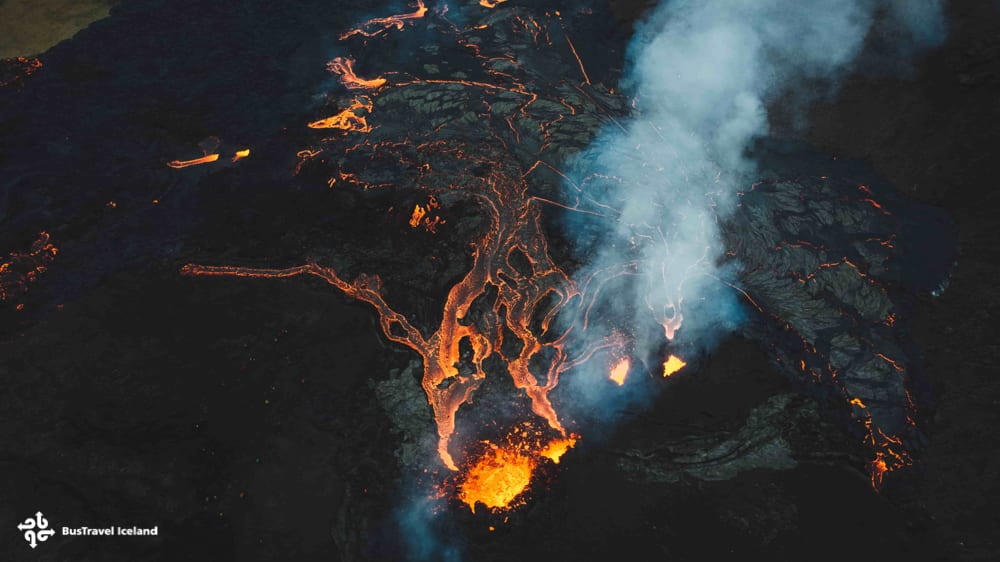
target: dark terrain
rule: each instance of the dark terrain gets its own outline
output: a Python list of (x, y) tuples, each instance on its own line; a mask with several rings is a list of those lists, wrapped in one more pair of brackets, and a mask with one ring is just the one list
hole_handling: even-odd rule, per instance
[[(414, 240), (387, 228), (380, 196), (332, 190), (291, 174), (304, 133), (292, 126), (312, 120), (337, 34), (361, 18), (386, 12), (374, 2), (339, 10), (328, 1), (236, 2), (126, 0), (95, 24), (40, 56), (43, 67), (0, 91), (0, 255), (26, 250), (44, 229), (60, 252), (35, 282), (0, 305), (0, 540), (1, 560), (301, 560), (400, 559), (408, 549), (392, 519), (403, 495), (393, 452), (398, 440), (370, 384), (417, 357), (384, 339), (370, 310), (315, 279), (245, 280), (192, 278), (179, 275), (180, 267), (194, 259), (292, 266), (310, 255), (315, 239), (339, 240), (363, 253), (364, 241), (380, 236), (399, 249), (401, 271), (426, 272), (414, 243), (435, 255), (460, 255), (462, 243), (440, 237)], [(774, 124), (780, 138), (807, 142), (830, 155), (867, 166), (906, 196), (949, 213), (957, 227), (961, 252), (948, 288), (941, 296), (915, 295), (905, 335), (917, 345), (932, 398), (921, 413), (927, 439), (903, 487), (879, 495), (857, 459), (804, 463), (788, 471), (752, 470), (725, 481), (638, 485), (614, 468), (615, 450), (684, 427), (732, 432), (765, 399), (794, 389), (755, 342), (733, 337), (612, 434), (570, 452), (549, 488), (491, 533), (498, 520), (455, 504), (456, 515), (435, 529), (468, 560), (617, 559), (630, 552), (635, 560), (804, 559), (993, 560), (1000, 558), (999, 437), (992, 436), (1000, 408), (995, 362), (1000, 356), (991, 322), (998, 313), (994, 290), (1000, 261), (994, 243), (1000, 207), (992, 167), (1000, 142), (1000, 9), (993, 3), (951, 2), (948, 42), (919, 60), (912, 72), (874, 73), (878, 61), (864, 61), (836, 98), (813, 107), (805, 131)], [(159, 525), (160, 537), (124, 539), (55, 537), (32, 552), (16, 531), (16, 524), (39, 509), (56, 526)], [(164, 162), (198, 155), (199, 140), (220, 137), (223, 152), (251, 146), (251, 158), (225, 168), (172, 170)], [(601, 40), (619, 55), (642, 5), (614, 2), (598, 8), (619, 18)], [(854, 455), (851, 437), (831, 427), (825, 438)]]

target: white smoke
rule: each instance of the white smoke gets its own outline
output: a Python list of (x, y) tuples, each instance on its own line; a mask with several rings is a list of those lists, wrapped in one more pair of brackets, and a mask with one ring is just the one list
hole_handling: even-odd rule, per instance
[[(574, 164), (574, 180), (587, 185), (593, 195), (621, 211), (615, 228), (587, 261), (586, 275), (629, 259), (638, 262), (641, 281), (614, 295), (632, 314), (658, 317), (667, 337), (710, 344), (721, 328), (732, 327), (735, 297), (717, 291), (721, 281), (735, 282), (733, 273), (718, 266), (724, 253), (717, 224), (734, 209), (737, 191), (749, 187), (756, 165), (746, 155), (751, 142), (769, 133), (768, 108), (779, 102), (805, 108), (813, 98), (831, 94), (857, 58), (872, 30), (897, 39), (889, 49), (902, 66), (912, 51), (940, 42), (945, 37), (941, 1), (935, 0), (667, 0), (640, 24), (628, 52), (624, 91), (634, 98), (635, 115), (604, 130)], [(636, 333), (638, 351), (662, 341)], [(682, 321), (675, 335), (670, 328)]]

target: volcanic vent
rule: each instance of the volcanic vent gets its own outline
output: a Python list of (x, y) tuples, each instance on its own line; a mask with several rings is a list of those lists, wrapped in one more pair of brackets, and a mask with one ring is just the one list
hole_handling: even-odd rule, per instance
[[(422, 389), (436, 428), (436, 459), (423, 459), (433, 471), (440, 466), (455, 474), (439, 476), (438, 494), (499, 512), (523, 503), (532, 485), (587, 434), (587, 426), (576, 422), (572, 391), (562, 392), (563, 379), (599, 371), (609, 393), (638, 377), (658, 383), (681, 372), (705, 347), (684, 339), (685, 317), (701, 305), (683, 300), (682, 284), (718, 270), (709, 251), (683, 262), (653, 264), (634, 248), (621, 248), (619, 260), (589, 268), (574, 251), (550, 249), (550, 240), (567, 245), (547, 224), (552, 216), (578, 216), (590, 225), (597, 244), (606, 228), (632, 228), (633, 239), (671, 247), (671, 233), (647, 224), (630, 224), (605, 185), (628, 180), (598, 172), (582, 176), (570, 172), (571, 162), (607, 128), (622, 128), (636, 101), (601, 82), (617, 80), (615, 72), (590, 69), (574, 41), (595, 23), (586, 8), (571, 13), (488, 2), (434, 6), (418, 1), (409, 12), (374, 18), (338, 35), (343, 53), (325, 63), (335, 83), (313, 121), (297, 124), (314, 132), (312, 143), (299, 149), (290, 173), (333, 190), (350, 190), (365, 198), (396, 201), (386, 212), (385, 225), (419, 240), (437, 236), (456, 241), (461, 265), (432, 280), (443, 288), (436, 312), (402, 297), (424, 275), (394, 269), (393, 248), (358, 256), (347, 246), (315, 247), (306, 263), (260, 265), (192, 263), (181, 269), (185, 275), (272, 279), (312, 276), (374, 309), (384, 337), (420, 356)], [(892, 331), (898, 316), (888, 284), (898, 273), (893, 213), (871, 186), (856, 181), (814, 176), (746, 184), (734, 215), (690, 217), (696, 228), (711, 229), (721, 219), (725, 254), (738, 278), (712, 277), (716, 293), (737, 302), (754, 317), (742, 330), (763, 342), (791, 377), (836, 396), (850, 409), (870, 449), (868, 464), (873, 486), (880, 487), (884, 474), (912, 463), (905, 439), (915, 431), (915, 407), (907, 390), (909, 362)], [(645, 293), (642, 306), (622, 312), (608, 295), (659, 277), (670, 280)], [(645, 454), (645, 472), (663, 458)], [(402, 63), (393, 49), (413, 49)]]

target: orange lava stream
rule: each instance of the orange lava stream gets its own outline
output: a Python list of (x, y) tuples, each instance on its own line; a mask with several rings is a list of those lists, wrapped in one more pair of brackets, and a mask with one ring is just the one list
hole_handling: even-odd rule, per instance
[[(459, 470), (449, 448), (458, 408), (467, 402), (486, 377), (482, 364), (487, 357), (500, 351), (505, 326), (523, 345), (515, 356), (503, 356), (514, 385), (530, 399), (532, 412), (546, 421), (549, 427), (565, 437), (566, 431), (549, 399), (548, 393), (557, 386), (561, 374), (585, 361), (599, 349), (620, 346), (620, 340), (599, 340), (572, 356), (565, 341), (574, 328), (569, 328), (555, 341), (543, 343), (530, 325), (542, 300), (552, 294), (555, 301), (542, 323), (541, 332), (546, 333), (556, 313), (581, 292), (570, 278), (551, 261), (540, 223), (541, 214), (539, 204), (526, 195), (527, 187), (519, 175), (494, 173), (482, 178), (483, 196), (492, 226), (473, 245), (471, 270), (448, 292), (441, 323), (430, 336), (425, 336), (403, 315), (392, 309), (383, 298), (381, 283), (377, 276), (361, 275), (351, 283), (341, 279), (333, 269), (313, 263), (284, 269), (271, 269), (187, 264), (182, 270), (183, 274), (273, 278), (289, 277), (306, 274), (320, 277), (349, 296), (368, 303), (377, 310), (383, 332), (389, 340), (408, 346), (422, 357), (424, 368), (422, 385), (433, 411), (438, 431), (438, 453), (444, 465), (452, 470)], [(488, 287), (494, 287), (498, 293), (488, 319), (482, 323), (465, 321), (473, 302), (487, 291)], [(529, 367), (534, 357), (548, 347), (552, 355), (542, 380)], [(468, 372), (460, 373), (458, 367), (461, 361), (459, 345), (465, 339), (472, 349)], [(532, 272), (522, 273), (507, 258), (515, 251), (521, 252), (531, 265)]]
[(34, 73), (44, 65), (38, 58), (19, 56), (13, 59), (7, 59), (18, 67), (10, 79), (5, 81), (0, 81), (0, 88), (11, 86), (21, 85), (25, 79)]
[(570, 437), (563, 439), (558, 439), (554, 440), (547, 445), (540, 451), (539, 455), (550, 460), (555, 464), (559, 464), (561, 457), (571, 448), (576, 444), (576, 437)]
[(217, 161), (221, 156), (217, 153), (212, 153), (199, 158), (184, 161), (178, 160), (174, 160), (167, 163), (166, 165), (172, 168), (178, 169), (198, 165), (209, 163)]
[(404, 25), (407, 20), (423, 18), (426, 14), (428, 10), (422, 0), (417, 0), (417, 7), (415, 11), (381, 18), (374, 18), (365, 22), (359, 27), (344, 33), (339, 36), (339, 40), (345, 40), (353, 36), (358, 35), (365, 37), (372, 37), (380, 34), (392, 28), (402, 30)]
[(546, 441), (541, 430), (527, 422), (515, 428), (500, 445), (487, 441), (482, 442), (486, 449), (472, 457), (462, 473), (457, 478), (458, 499), (467, 504), (474, 513), (477, 504), (481, 503), (492, 511), (503, 511), (522, 504), (539, 465), (548, 462), (558, 464), (562, 456), (577, 443), (577, 435)]
[[(307, 127), (317, 129), (328, 129), (332, 128), (363, 133), (369, 132), (372, 130), (364, 115), (358, 115), (358, 111), (361, 110), (367, 113), (371, 112), (373, 105), (369, 98), (363, 96), (355, 98), (352, 102), (351, 105), (331, 117), (309, 123)], [(310, 154), (310, 158), (316, 154)]]
[(494, 8), (508, 0), (479, 0), (479, 5), (486, 8), (490, 9)]
[[(504, 160), (502, 151), (480, 155), (457, 142), (406, 137), (403, 141), (377, 140), (367, 136), (342, 149), (353, 158), (368, 151), (381, 158), (379, 152), (392, 153), (421, 174), (420, 186), (432, 193), (426, 205), (415, 205), (408, 224), (413, 228), (422, 226), (431, 232), (445, 221), (430, 212), (441, 204), (433, 193), (443, 193), (475, 203), (485, 221), (470, 245), (470, 268), (448, 291), (438, 326), (418, 326), (387, 303), (380, 277), (363, 273), (352, 280), (343, 279), (334, 268), (314, 262), (283, 268), (188, 264), (181, 269), (184, 275), (260, 278), (318, 277), (353, 299), (367, 303), (375, 309), (383, 335), (390, 341), (408, 347), (421, 357), (423, 366), (422, 387), (432, 411), (438, 433), (437, 452), (443, 465), (457, 473), (459, 497), (473, 509), (478, 501), (492, 510), (507, 508), (529, 487), (535, 468), (546, 463), (557, 463), (579, 438), (566, 430), (549, 397), (562, 375), (605, 349), (620, 358), (628, 340), (623, 334), (588, 338), (588, 316), (602, 287), (613, 277), (637, 273), (634, 262), (602, 270), (577, 283), (551, 260), (541, 222), (543, 204), (552, 202), (529, 195), (527, 176), (541, 164), (562, 175), (559, 170), (539, 160), (527, 172), (519, 164)], [(453, 444), (457, 411), (472, 398), (485, 379), (484, 360), (499, 356), (515, 388), (528, 399), (532, 413), (548, 426), (531, 437), (526, 429), (504, 445), (490, 445), (480, 457), (469, 453), (469, 443)], [(414, 77), (391, 84), (391, 88), (443, 84), (483, 89), (489, 96), (506, 92), (523, 97), (500, 121), (509, 127), (513, 141), (492, 135), (505, 150), (508, 142), (521, 142), (517, 128), (539, 96), (514, 75), (489, 69), (492, 60), (481, 56), (478, 45), (460, 39), (460, 43), (482, 59), (493, 81)], [(362, 79), (355, 74), (351, 57), (330, 60), (327, 67), (348, 89), (371, 90), (370, 96), (357, 96), (336, 115), (307, 124), (310, 129), (340, 129), (350, 136), (370, 133), (374, 97), (390, 89), (384, 78)], [(370, 20), (340, 38), (375, 36), (426, 14), (425, 4), (419, 0), (415, 12)], [(466, 163), (486, 172), (460, 174), (459, 187), (449, 178), (429, 175), (442, 159)], [(680, 325), (679, 303), (651, 308), (671, 338)], [(366, 184), (364, 171), (338, 167), (328, 185), (340, 180), (368, 189), (388, 184)], [(336, 150), (310, 149), (299, 151), (295, 173), (322, 153), (336, 159)], [(537, 39), (546, 29), (531, 19), (520, 24)], [(587, 84), (590, 80), (572, 42), (567, 39)], [(483, 0), (482, 7), (493, 8), (505, 0)], [(620, 377), (623, 384), (630, 365), (626, 358)], [(561, 118), (539, 125), (547, 139), (546, 127)], [(572, 319), (558, 324), (557, 334), (555, 317)], [(575, 114), (577, 109), (563, 101), (562, 105)], [(503, 345), (510, 338), (518, 345)]]
[[(0, 264), (0, 301), (5, 301), (14, 296), (14, 290), (19, 289), (23, 292), (27, 292), (28, 285), (34, 282), (40, 274), (46, 271), (47, 265), (53, 261), (58, 252), (57, 248), (51, 243), (49, 234), (44, 231), (40, 233), (27, 252), (11, 252)], [(23, 307), (19, 303), (18, 310)]]
[(570, 48), (579, 66), (582, 75), (584, 79), (584, 84), (590, 85), (591, 82), (581, 59), (573, 43), (570, 39), (568, 35), (565, 36), (568, 45)]
[(327, 70), (332, 73), (339, 75), (340, 82), (348, 89), (375, 89), (385, 85), (387, 81), (384, 77), (379, 77), (372, 79), (365, 79), (358, 77), (353, 69), (353, 59), (345, 57), (337, 57), (327, 63)]

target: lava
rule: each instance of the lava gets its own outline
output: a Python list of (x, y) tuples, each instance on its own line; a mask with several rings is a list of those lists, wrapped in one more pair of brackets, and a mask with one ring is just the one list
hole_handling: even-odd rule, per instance
[(432, 196), (429, 197), (426, 205), (422, 206), (418, 204), (415, 206), (408, 223), (412, 228), (416, 228), (422, 225), (426, 231), (433, 233), (437, 233), (437, 227), (447, 222), (438, 215), (430, 215), (431, 211), (437, 209), (440, 205), (436, 197)]
[[(558, 462), (579, 438), (567, 429), (550, 397), (563, 375), (602, 352), (617, 359), (607, 378), (624, 386), (631, 364), (623, 355), (631, 335), (594, 336), (588, 318), (603, 286), (613, 277), (639, 274), (640, 265), (630, 262), (576, 280), (551, 259), (541, 221), (543, 205), (553, 204), (574, 211), (612, 217), (621, 213), (591, 198), (580, 185), (575, 185), (578, 201), (564, 204), (529, 192), (528, 175), (551, 171), (571, 185), (569, 178), (539, 155), (532, 165), (509, 157), (509, 146), (521, 143), (527, 115), (540, 96), (535, 82), (515, 76), (515, 57), (486, 57), (479, 44), (460, 37), (458, 44), (483, 63), (483, 74), (430, 78), (394, 72), (391, 86), (385, 77), (361, 78), (354, 72), (354, 57), (337, 57), (326, 64), (346, 89), (366, 92), (340, 100), (337, 114), (307, 124), (311, 129), (337, 129), (343, 133), (322, 140), (322, 147), (299, 150), (296, 175), (305, 163), (318, 159), (330, 167), (328, 187), (342, 182), (365, 189), (400, 187), (385, 180), (397, 164), (415, 188), (428, 195), (427, 204), (415, 204), (406, 224), (435, 233), (444, 207), (458, 201), (478, 209), (482, 225), (468, 242), (467, 269), (447, 290), (439, 323), (424, 326), (388, 304), (382, 278), (364, 272), (348, 280), (333, 267), (314, 261), (278, 268), (189, 264), (180, 270), (186, 275), (270, 279), (312, 275), (375, 310), (384, 337), (419, 354), (423, 368), (421, 384), (436, 425), (438, 458), (455, 476), (457, 496), (474, 511), (479, 503), (492, 510), (509, 509), (524, 497), (540, 465)], [(471, 401), (489, 375), (485, 366), (497, 360), (534, 415), (530, 421), (545, 424), (547, 437), (511, 439), (500, 445), (490, 442), (479, 448), (456, 440), (456, 412)], [(404, 139), (387, 138), (375, 120), (407, 95), (388, 102), (386, 93), (410, 87), (418, 100), (421, 86), (437, 85), (459, 104), (469, 88), (483, 94), (483, 104), (466, 112), (470, 119), (479, 118), (497, 146), (477, 147), (461, 138), (436, 134), (448, 123), (436, 124), (432, 132), (407, 131)], [(683, 321), (680, 287), (669, 284), (665, 263), (645, 275), (659, 275), (674, 294), (649, 294), (645, 302), (667, 340), (673, 340)], [(613, 124), (623, 126), (587, 92), (594, 87), (573, 42), (563, 33), (583, 78), (583, 84), (560, 84), (590, 102), (545, 101), (574, 115), (589, 102)], [(376, 36), (428, 14), (422, 0), (413, 12), (373, 19), (341, 35), (341, 39)], [(872, 440), (882, 442), (872, 470), (890, 470), (905, 458), (890, 437), (871, 431)], [(662, 377), (670, 377), (687, 364), (672, 354), (663, 363)], [(537, 124), (546, 146), (549, 132), (565, 114)], [(546, 27), (530, 20), (516, 19), (536, 39)], [(819, 267), (851, 267), (860, 274), (861, 270), (846, 258)], [(661, 232), (643, 232), (644, 236), (668, 246)], [(495, 8), (504, 0), (480, 0), (480, 7)], [(734, 286), (759, 310), (764, 311), (745, 291)]]
[(630, 362), (626, 357), (614, 365), (610, 372), (609, 379), (614, 382), (619, 386), (624, 385), (630, 366)]
[(663, 369), (662, 374), (663, 378), (669, 377), (677, 372), (687, 364), (683, 360), (673, 355), (669, 355), (662, 365)]
[[(321, 129), (335, 129), (365, 133), (372, 130), (368, 123), (365, 115), (359, 115), (358, 112), (370, 113), (373, 106), (371, 99), (364, 96), (353, 98), (350, 105), (331, 117), (315, 121), (308, 124), (308, 128)], [(317, 154), (313, 151), (299, 151), (300, 158), (311, 158)]]
[(194, 159), (184, 161), (178, 160), (174, 160), (167, 163), (166, 165), (172, 168), (178, 169), (209, 163), (216, 162), (221, 156), (217, 153), (213, 153)]
[[(482, 180), (492, 228), (473, 244), (472, 267), (448, 292), (440, 326), (427, 337), (403, 315), (391, 308), (383, 298), (381, 280), (376, 275), (361, 275), (352, 282), (344, 281), (334, 269), (314, 263), (282, 269), (253, 268), (233, 266), (210, 266), (190, 264), (181, 269), (183, 274), (269, 278), (278, 278), (305, 275), (317, 276), (352, 297), (372, 305), (379, 315), (382, 330), (388, 340), (408, 346), (422, 357), (424, 368), (422, 385), (433, 411), (438, 430), (438, 452), (444, 466), (457, 471), (458, 467), (449, 448), (457, 410), (468, 401), (486, 377), (482, 361), (500, 350), (503, 336), (502, 324), (522, 342), (521, 349), (516, 355), (504, 357), (514, 386), (530, 399), (532, 412), (546, 421), (549, 427), (565, 437), (567, 433), (549, 399), (549, 393), (557, 386), (560, 375), (590, 358), (597, 350), (618, 347), (624, 343), (619, 339), (598, 339), (574, 351), (567, 340), (574, 329), (582, 332), (586, 327), (574, 325), (554, 341), (543, 342), (530, 326), (536, 311), (546, 297), (555, 296), (557, 301), (542, 323), (542, 332), (547, 332), (554, 315), (574, 297), (583, 296), (571, 279), (551, 261), (541, 229), (539, 204), (525, 194), (527, 190), (519, 174), (502, 174), (494, 172)], [(496, 289), (497, 296), (487, 323), (467, 322), (472, 303), (486, 293), (489, 287)], [(547, 349), (553, 354), (542, 380), (529, 367), (535, 357)], [(526, 257), (533, 269), (529, 276), (505, 259), (514, 249)], [(461, 361), (460, 344), (464, 339), (471, 347), (471, 373), (460, 373), (457, 366)]]
[(466, 469), (458, 475), (456, 487), (458, 499), (467, 505), (474, 513), (478, 504), (482, 504), (492, 511), (502, 511), (516, 507), (521, 504), (540, 466), (547, 462), (558, 464), (562, 456), (577, 443), (577, 436), (573, 435), (564, 438), (546, 439), (544, 431), (527, 422), (514, 428), (499, 445), (486, 440), (481, 443), (481, 451), (469, 458)]
[[(27, 292), (29, 285), (36, 281), (37, 277), (46, 271), (47, 267), (56, 257), (58, 250), (50, 241), (50, 235), (42, 230), (27, 252), (12, 252), (0, 262), (0, 302), (13, 299), (17, 290), (21, 293)], [(23, 309), (23, 302), (14, 306), (19, 310)]]
[(567, 43), (571, 50), (573, 55), (577, 62), (584, 80), (584, 84), (590, 85), (591, 83), (589, 76), (587, 73), (583, 63), (573, 43), (567, 35), (565, 36)]
[[(222, 156), (218, 153), (207, 153), (199, 158), (188, 160), (174, 160), (166, 163), (167, 167), (178, 169), (211, 163), (219, 161)], [(235, 162), (250, 156), (250, 148), (243, 148), (235, 151), (230, 161)], [(217, 147), (218, 140), (213, 138), (213, 144)]]
[(365, 22), (357, 28), (351, 30), (344, 33), (339, 36), (339, 40), (345, 40), (353, 36), (358, 35), (365, 37), (373, 37), (383, 33), (390, 29), (395, 28), (398, 30), (402, 30), (406, 21), (409, 20), (423, 18), (426, 14), (428, 10), (423, 1), (424, 0), (417, 0), (417, 7), (413, 12), (378, 18), (374, 18)]
[(339, 75), (339, 79), (342, 85), (349, 89), (376, 89), (386, 84), (387, 80), (383, 77), (379, 77), (371, 79), (364, 79), (357, 76), (353, 68), (354, 60), (346, 57), (337, 57), (327, 63), (327, 70), (332, 73)]

